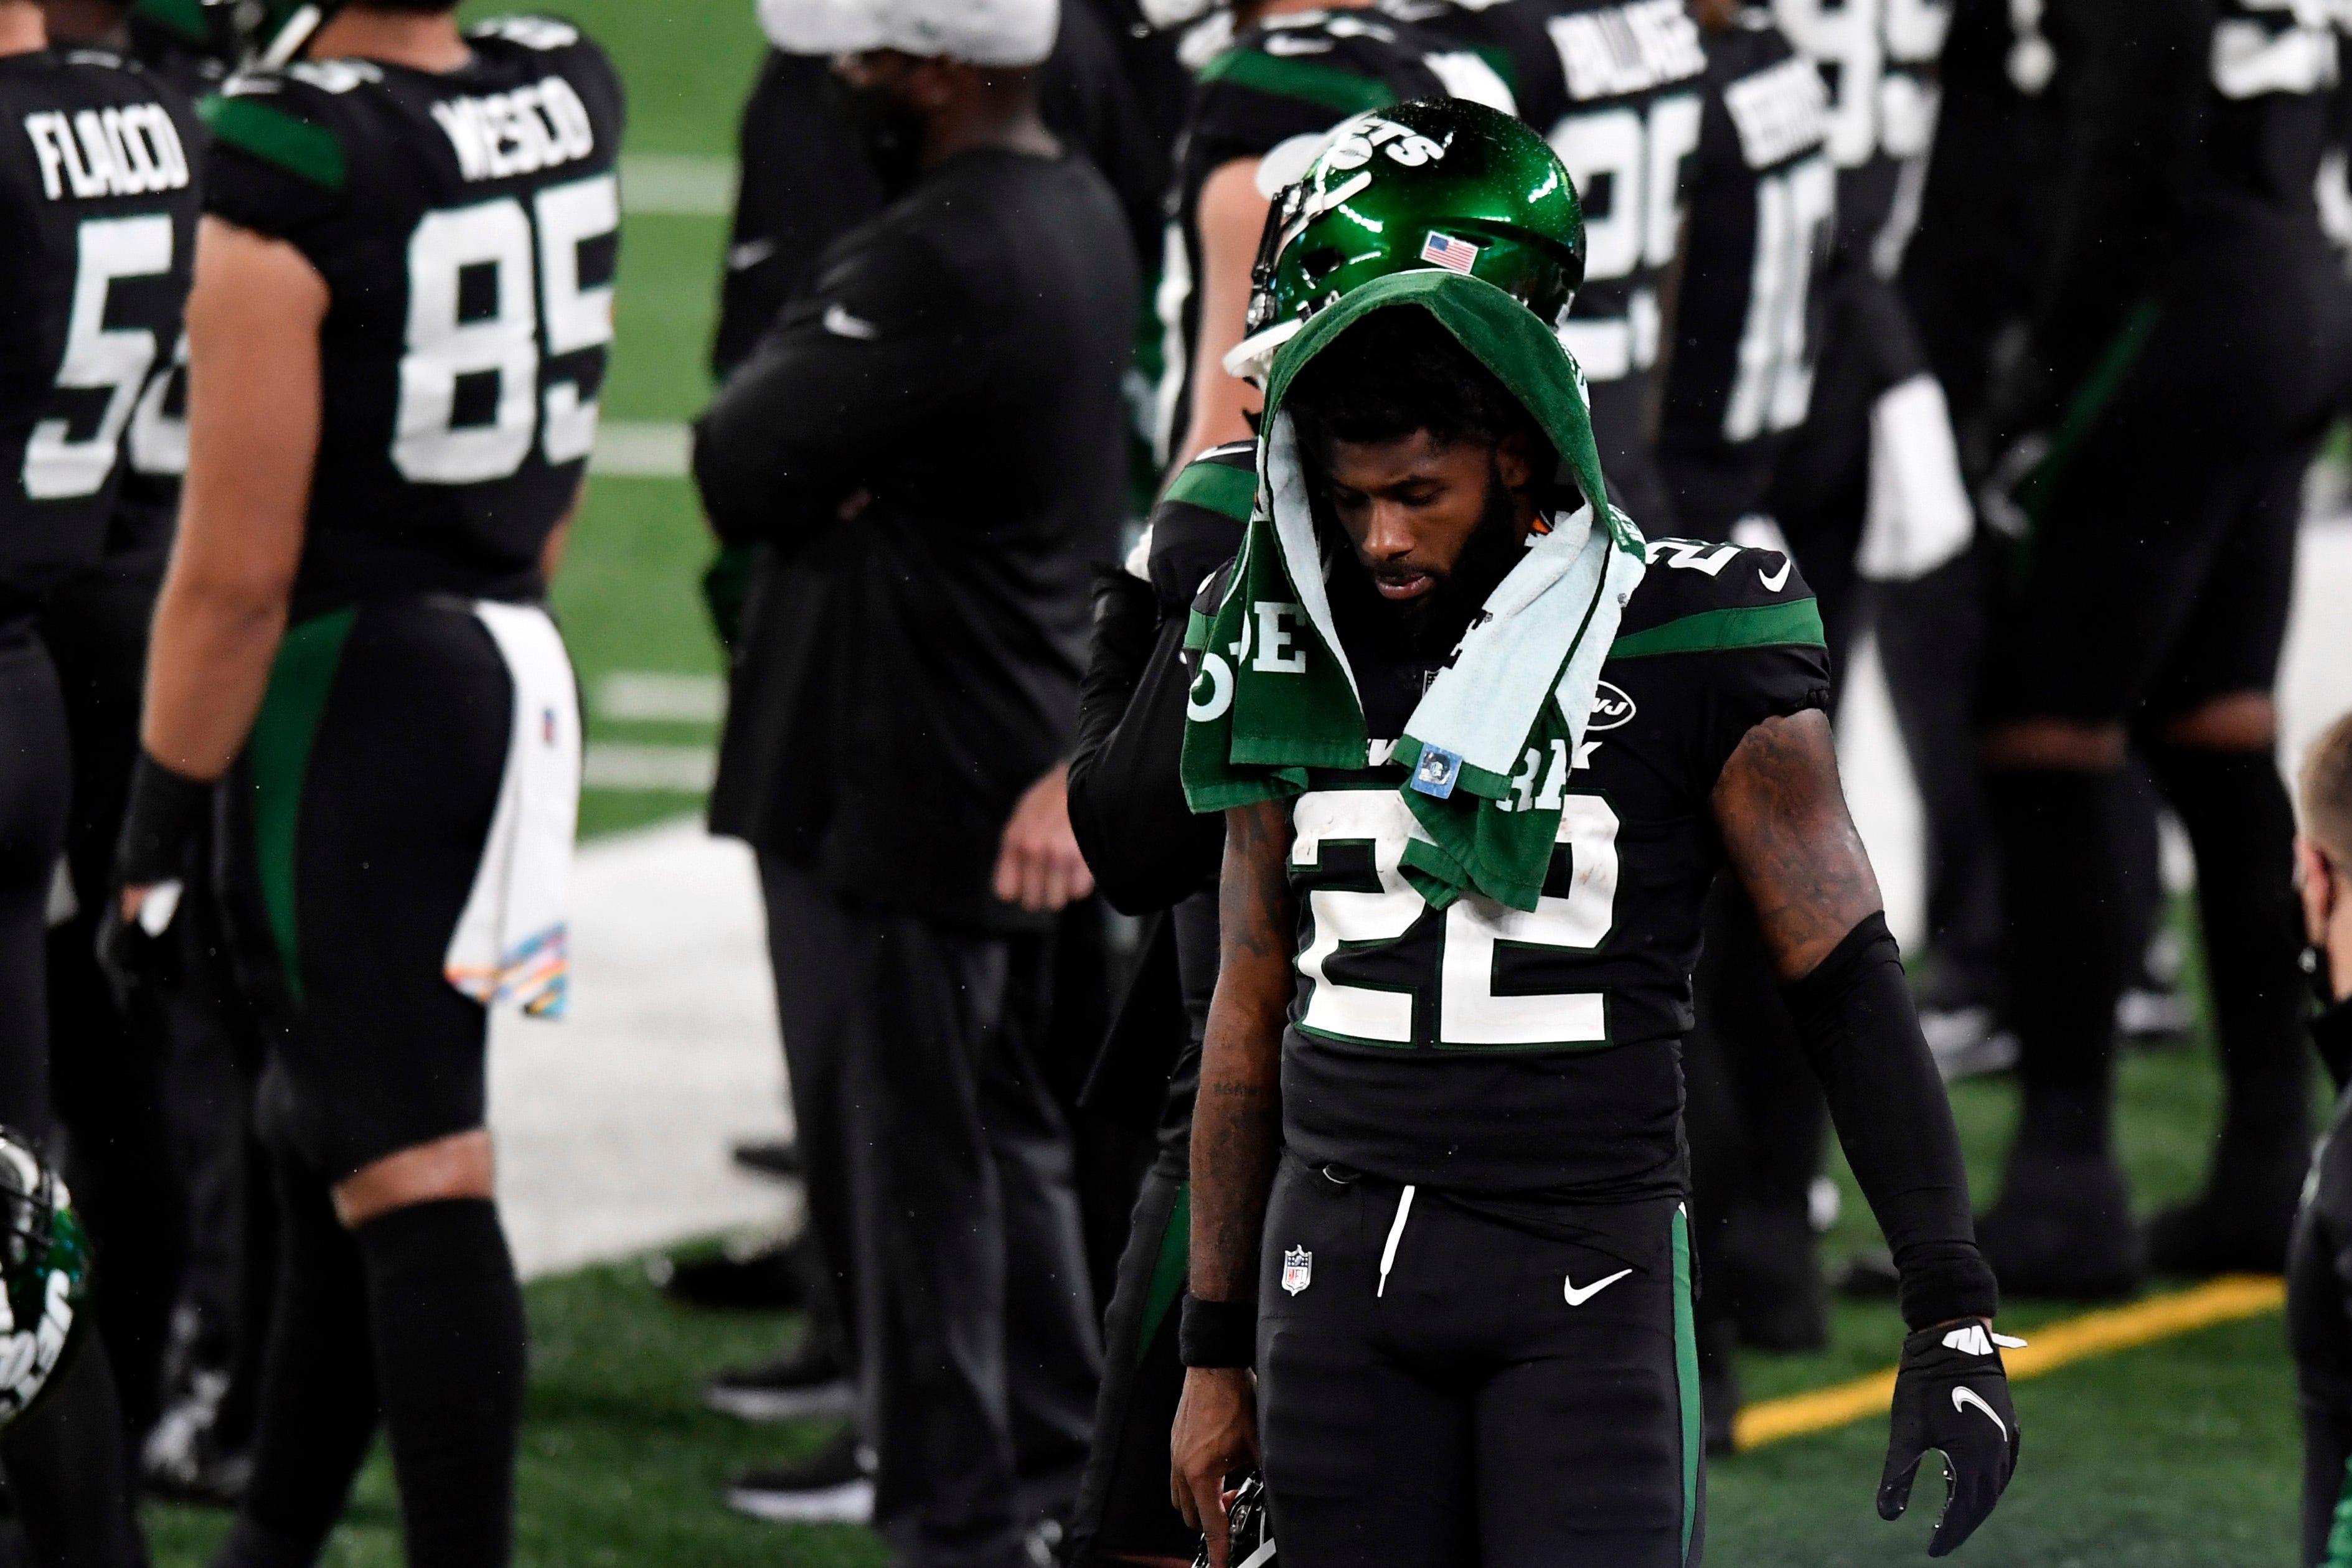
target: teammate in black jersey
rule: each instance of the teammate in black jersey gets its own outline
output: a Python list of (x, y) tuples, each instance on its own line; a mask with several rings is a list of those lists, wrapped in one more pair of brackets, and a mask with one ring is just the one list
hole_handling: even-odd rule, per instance
[[(1249, 435), (1245, 411), (1255, 406), (1255, 391), (1223, 367), (1226, 356), (1243, 339), (1252, 267), (1273, 190), (1295, 178), (1327, 131), (1350, 114), (1407, 100), (1461, 95), (1510, 112), (1513, 95), (1487, 60), (1370, 8), (1367, 0), (1260, 0), (1234, 7), (1237, 37), (1203, 67), (1178, 147), (1159, 296), (1162, 371), (1155, 415), (1161, 467), (1185, 463), (1208, 446)], [(1261, 162), (1280, 149), (1273, 169), (1261, 172)]]
[(2305, 938), (2305, 968), (2321, 1004), (2310, 1033), (2339, 1096), (2294, 1220), (2288, 1255), (2288, 1330), (2295, 1359), (2305, 1438), (2302, 1563), (2315, 1568), (2352, 1562), (2352, 716), (2346, 716), (2314, 742), (2302, 765), (2296, 865)]
[[(1614, 636), (1596, 666), (1570, 653), (1562, 685), (1586, 680), (1590, 713), (1507, 774), (1412, 737), (1489, 625), (1524, 625), (1529, 589), (1489, 591), (1592, 541), (1599, 476), (1566, 357), (1533, 318), (1477, 281), (1414, 272), (1370, 283), (1316, 318), (1276, 359), (1260, 482), (1275, 510), (1197, 607), (1184, 775), (1194, 806), (1234, 800), (1223, 873), (1223, 947), (1193, 1135), (1191, 1276), (1181, 1330), (1189, 1375), (1176, 1435), (1176, 1495), (1221, 1562), (1223, 1479), (1260, 1447), (1285, 1556), (1302, 1563), (1465, 1561), (1621, 1563), (1691, 1562), (1702, 1539), (1676, 1043), (1686, 1028), (1701, 898), (1727, 858), (1767, 911), (1767, 936), (1857, 1167), (1906, 1267), (1906, 1368), (1881, 1511), (1900, 1511), (1921, 1438), (1954, 1456), (1960, 1490), (1937, 1546), (1954, 1545), (1988, 1511), (2014, 1456), (2014, 1429), (1982, 1325), (1993, 1288), (1969, 1239), (1957, 1144), (1835, 780), (1817, 614), (1786, 558), (1696, 541), (1656, 541), (1629, 601), (1546, 623)], [(1518, 822), (1558, 836), (1537, 887), (1509, 870), (1538, 849)], [(1443, 810), (1413, 800), (1456, 789), (1471, 799)]]
[(494, 1204), (483, 1055), (489, 1004), (559, 1011), (564, 985), (562, 886), (576, 801), (579, 737), (572, 670), (542, 601), (596, 426), (615, 270), (620, 85), (601, 52), (566, 23), (516, 17), (460, 33), (449, 4), (367, 0), (346, 7), (265, 6), (258, 58), (207, 110), (214, 138), (191, 329), (191, 456), (180, 531), (154, 627), (142, 744), (118, 873), (123, 891), (110, 954), (135, 973), (165, 931), (199, 816), (217, 809), (226, 841), (219, 853), (248, 988), (266, 1011), (269, 1060), (261, 1098), (287, 1219), (254, 1476), (222, 1563), (306, 1563), (316, 1559), (380, 1421), (388, 1430), (411, 1563), (500, 1564), (511, 1550), (513, 1463), (525, 1369), (521, 1299)]
[[(36, 614), (56, 586), (100, 561), (124, 485), (123, 442), (152, 375), (169, 368), (187, 291), (196, 228), (202, 132), (186, 100), (170, 87), (112, 54), (46, 48), (41, 8), (21, 0), (0, 8), (0, 226), (11, 238), (0, 261), (0, 292), (13, 302), (0, 334), (0, 731), (13, 737), (0, 764), (0, 1121), (43, 1143), (55, 1137), (44, 939), (53, 877), (68, 829), (68, 796), (86, 786), (69, 776), (68, 708)], [(24, 1521), (37, 1553), (54, 1560), (129, 1564), (145, 1559), (131, 1516), (113, 1376), (103, 1347), (89, 1345), (51, 1394), (50, 1403), (0, 1440), (11, 1493), (29, 1508)], [(73, 1041), (80, 1051), (103, 1051), (102, 1034)]]
[(2114, 1004), (2133, 956), (2116, 829), (2120, 779), (2131, 752), (2144, 758), (2190, 837), (2227, 1097), (2206, 1192), (2149, 1228), (2146, 1263), (2168, 1272), (2279, 1268), (2309, 1139), (2308, 1066), (2300, 1045), (2288, 802), (2275, 767), (2274, 681), (2289, 601), (2304, 468), (2341, 402), (2352, 350), (2352, 302), (2314, 209), (2343, 40), (2326, 8), (2192, 0), (2085, 0), (2065, 10), (2072, 41), (2061, 223), (2021, 380), (2005, 393), (2008, 427), (2035, 437), (2013, 498), (2026, 524), (1993, 643), (1986, 752), (2004, 878), (2010, 1002), (2021, 1040), (2024, 1109), (2002, 1198), (1984, 1222), (1987, 1252), (2023, 1287), (2078, 1295), (2130, 1289), (2142, 1265), (2111, 1134)]

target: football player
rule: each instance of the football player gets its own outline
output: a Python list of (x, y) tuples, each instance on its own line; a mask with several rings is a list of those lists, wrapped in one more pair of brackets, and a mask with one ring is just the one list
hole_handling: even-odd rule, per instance
[(1957, 1138), (1835, 778), (1819, 612), (1786, 556), (1689, 540), (1643, 542), (1607, 498), (1574, 367), (1545, 322), (1484, 280), (1429, 268), (1373, 279), (1314, 317), (1273, 361), (1255, 513), (1239, 559), (1196, 601), (1182, 776), (1192, 808), (1225, 811), (1220, 966), (1204, 1047), (1192, 1151), (1190, 1279), (1172, 1490), (1222, 1567), (1226, 1479), (1260, 1456), (1286, 1558), (1308, 1564), (1452, 1561), (1470, 1539), (1489, 1557), (1570, 1564), (1688, 1563), (1701, 1549), (1701, 1462), (1676, 1063), (1705, 890), (1727, 862), (1754, 899), (1805, 1047), (1903, 1273), (1906, 1340), (1880, 1511), (1899, 1514), (1926, 1447), (1946, 1452), (1955, 1487), (1931, 1550), (1952, 1549), (1988, 1514), (2015, 1460), (2016, 1427), (1990, 1330), (1994, 1285), (1971, 1239)]
[[(1987, 1253), (2022, 1289), (2084, 1296), (2131, 1290), (2145, 1265), (2170, 1273), (2278, 1270), (2309, 1146), (2309, 1072), (2300, 1037), (2289, 803), (2273, 759), (2277, 721), (2272, 695), (2290, 600), (2304, 469), (2341, 402), (2352, 351), (2352, 298), (2321, 230), (2314, 197), (2343, 43), (2326, 5), (2096, 0), (2070, 7), (2060, 66), (2070, 76), (2060, 222), (2021, 374), (2000, 395), (2022, 538), (1992, 643), (1985, 752), (2003, 878), (2009, 1002), (2020, 1038), (2023, 1111), (2001, 1198), (1983, 1221)], [(2227, 1096), (2205, 1192), (2153, 1221), (2143, 1261), (2112, 1139), (2115, 1004), (2135, 956), (2117, 826), (2125, 769), (2134, 752), (2146, 760), (2195, 850), (2200, 920)]]
[(560, 1012), (565, 987), (563, 886), (576, 807), (579, 737), (572, 673), (543, 601), (594, 434), (612, 322), (622, 106), (618, 79), (598, 48), (566, 23), (516, 17), (462, 31), (443, 0), (238, 6), (255, 60), (211, 104), (205, 215), (191, 302), (190, 459), (180, 527), (153, 630), (142, 737), (119, 863), (110, 961), (135, 976), (167, 935), (202, 816), (219, 810), (225, 881), (246, 982), (268, 1019), (262, 1120), (278, 1162), (285, 1234), (253, 1478), (221, 1563), (314, 1562), (380, 1422), (388, 1429), (411, 1563), (500, 1564), (511, 1549), (513, 1461), (526, 1368), (521, 1297), (494, 1203), (483, 1054), (488, 1006)]
[(2315, 740), (2303, 763), (2296, 866), (2306, 946), (2305, 966), (2322, 1009), (2310, 1024), (2313, 1040), (2339, 1096), (2293, 1228), (2287, 1268), (2289, 1334), (2295, 1358), (2305, 1445), (2302, 1560), (2313, 1568), (2352, 1560), (2352, 716), (2346, 716)]
[[(72, 758), (64, 694), (36, 617), (49, 591), (100, 559), (123, 484), (123, 441), (152, 375), (171, 363), (190, 277), (196, 230), (202, 134), (188, 101), (162, 81), (112, 54), (51, 49), (38, 5), (12, 0), (0, 6), (0, 204), (9, 242), (0, 262), (0, 289), (12, 303), (0, 333), (0, 717), (10, 741), (0, 759), (0, 1121), (38, 1144), (54, 1136), (44, 934), (67, 827)], [(67, 1371), (46, 1407), (0, 1438), (0, 1456), (37, 1552), (54, 1560), (135, 1563), (145, 1556), (131, 1517), (112, 1375), (102, 1347), (92, 1345)]]
[[(1195, 1536), (1168, 1499), (1168, 1437), (1182, 1380), (1176, 1312), (1189, 1237), (1187, 1168), (1200, 1047), (1217, 963), (1216, 881), (1223, 821), (1185, 810), (1177, 762), (1181, 732), (1161, 688), (1187, 682), (1180, 649), (1199, 584), (1234, 555), (1255, 492), (1254, 445), (1246, 441), (1213, 448), (1182, 471), (1152, 511), (1147, 540), (1125, 570), (1102, 582), (1070, 789), (1072, 824), (1106, 896), (1128, 913), (1160, 915), (1145, 948), (1182, 998), (1182, 1038), (1158, 1050), (1146, 1012), (1131, 1001), (1104, 1050), (1089, 1096), (1122, 1095), (1158, 1118), (1159, 1153), (1140, 1197), (1106, 1320), (1106, 1373), (1087, 1479), (1070, 1535), (1073, 1563), (1149, 1558), (1189, 1563)], [(1539, 136), (1503, 113), (1458, 99), (1400, 105), (1341, 122), (1328, 151), (1272, 207), (1250, 319), (1263, 332), (1296, 328), (1312, 309), (1381, 275), (1438, 265), (1423, 256), (1435, 233), (1481, 277), (1556, 319), (1581, 274), (1581, 233), (1574, 194)], [(1422, 138), (1445, 155), (1415, 162), (1357, 158), (1349, 135)], [(1358, 236), (1347, 264), (1335, 271), (1320, 264), (1325, 246)], [(1369, 181), (1336, 202), (1330, 194), (1359, 172)]]
[(1255, 389), (1225, 361), (1244, 339), (1254, 262), (1272, 194), (1293, 181), (1331, 128), (1350, 114), (1407, 100), (1462, 96), (1514, 112), (1511, 91), (1486, 59), (1369, 7), (1369, 0), (1251, 0), (1233, 7), (1233, 42), (1200, 68), (1195, 95), (1178, 141), (1157, 307), (1162, 369), (1155, 415), (1158, 459), (1166, 469), (1212, 446), (1248, 437)]

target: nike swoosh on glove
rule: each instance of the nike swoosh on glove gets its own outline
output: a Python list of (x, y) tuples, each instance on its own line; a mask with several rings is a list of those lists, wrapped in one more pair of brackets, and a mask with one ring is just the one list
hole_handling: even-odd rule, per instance
[(1886, 1521), (1897, 1520), (1906, 1510), (1916, 1471), (1928, 1449), (1943, 1454), (1948, 1480), (1946, 1500), (1929, 1543), (1928, 1556), (1940, 1557), (1956, 1551), (1991, 1513), (2014, 1470), (2020, 1451), (2020, 1431), (1999, 1350), (2021, 1346), (2024, 1341), (1995, 1334), (1979, 1323), (1966, 1323), (1922, 1330), (1906, 1337), (1894, 1390), (1889, 1448), (1877, 1496), (1878, 1513)]

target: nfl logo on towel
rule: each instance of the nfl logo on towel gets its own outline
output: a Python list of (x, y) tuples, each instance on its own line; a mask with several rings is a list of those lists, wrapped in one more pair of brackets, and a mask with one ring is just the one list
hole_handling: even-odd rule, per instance
[(1441, 800), (1449, 798), (1458, 779), (1462, 763), (1460, 756), (1434, 747), (1424, 746), (1412, 777), (1411, 786), (1414, 790)]
[(1286, 1292), (1295, 1296), (1306, 1290), (1311, 1281), (1312, 1252), (1303, 1249), (1291, 1249), (1285, 1251), (1281, 1284)]
[(1428, 235), (1421, 252), (1421, 259), (1457, 273), (1469, 275), (1483, 247), (1445, 235), (1433, 232)]

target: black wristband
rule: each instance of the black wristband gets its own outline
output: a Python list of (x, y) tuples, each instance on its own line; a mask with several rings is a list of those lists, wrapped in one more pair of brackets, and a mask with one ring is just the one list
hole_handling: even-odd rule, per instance
[(1255, 1301), (1232, 1302), (1202, 1301), (1187, 1292), (1181, 1302), (1179, 1333), (1180, 1361), (1187, 1367), (1212, 1368), (1248, 1367), (1254, 1364), (1257, 1311)]
[(189, 853), (207, 819), (214, 796), (214, 785), (176, 773), (142, 750), (132, 769), (116, 862), (116, 878), (121, 886), (147, 886), (186, 875)]

